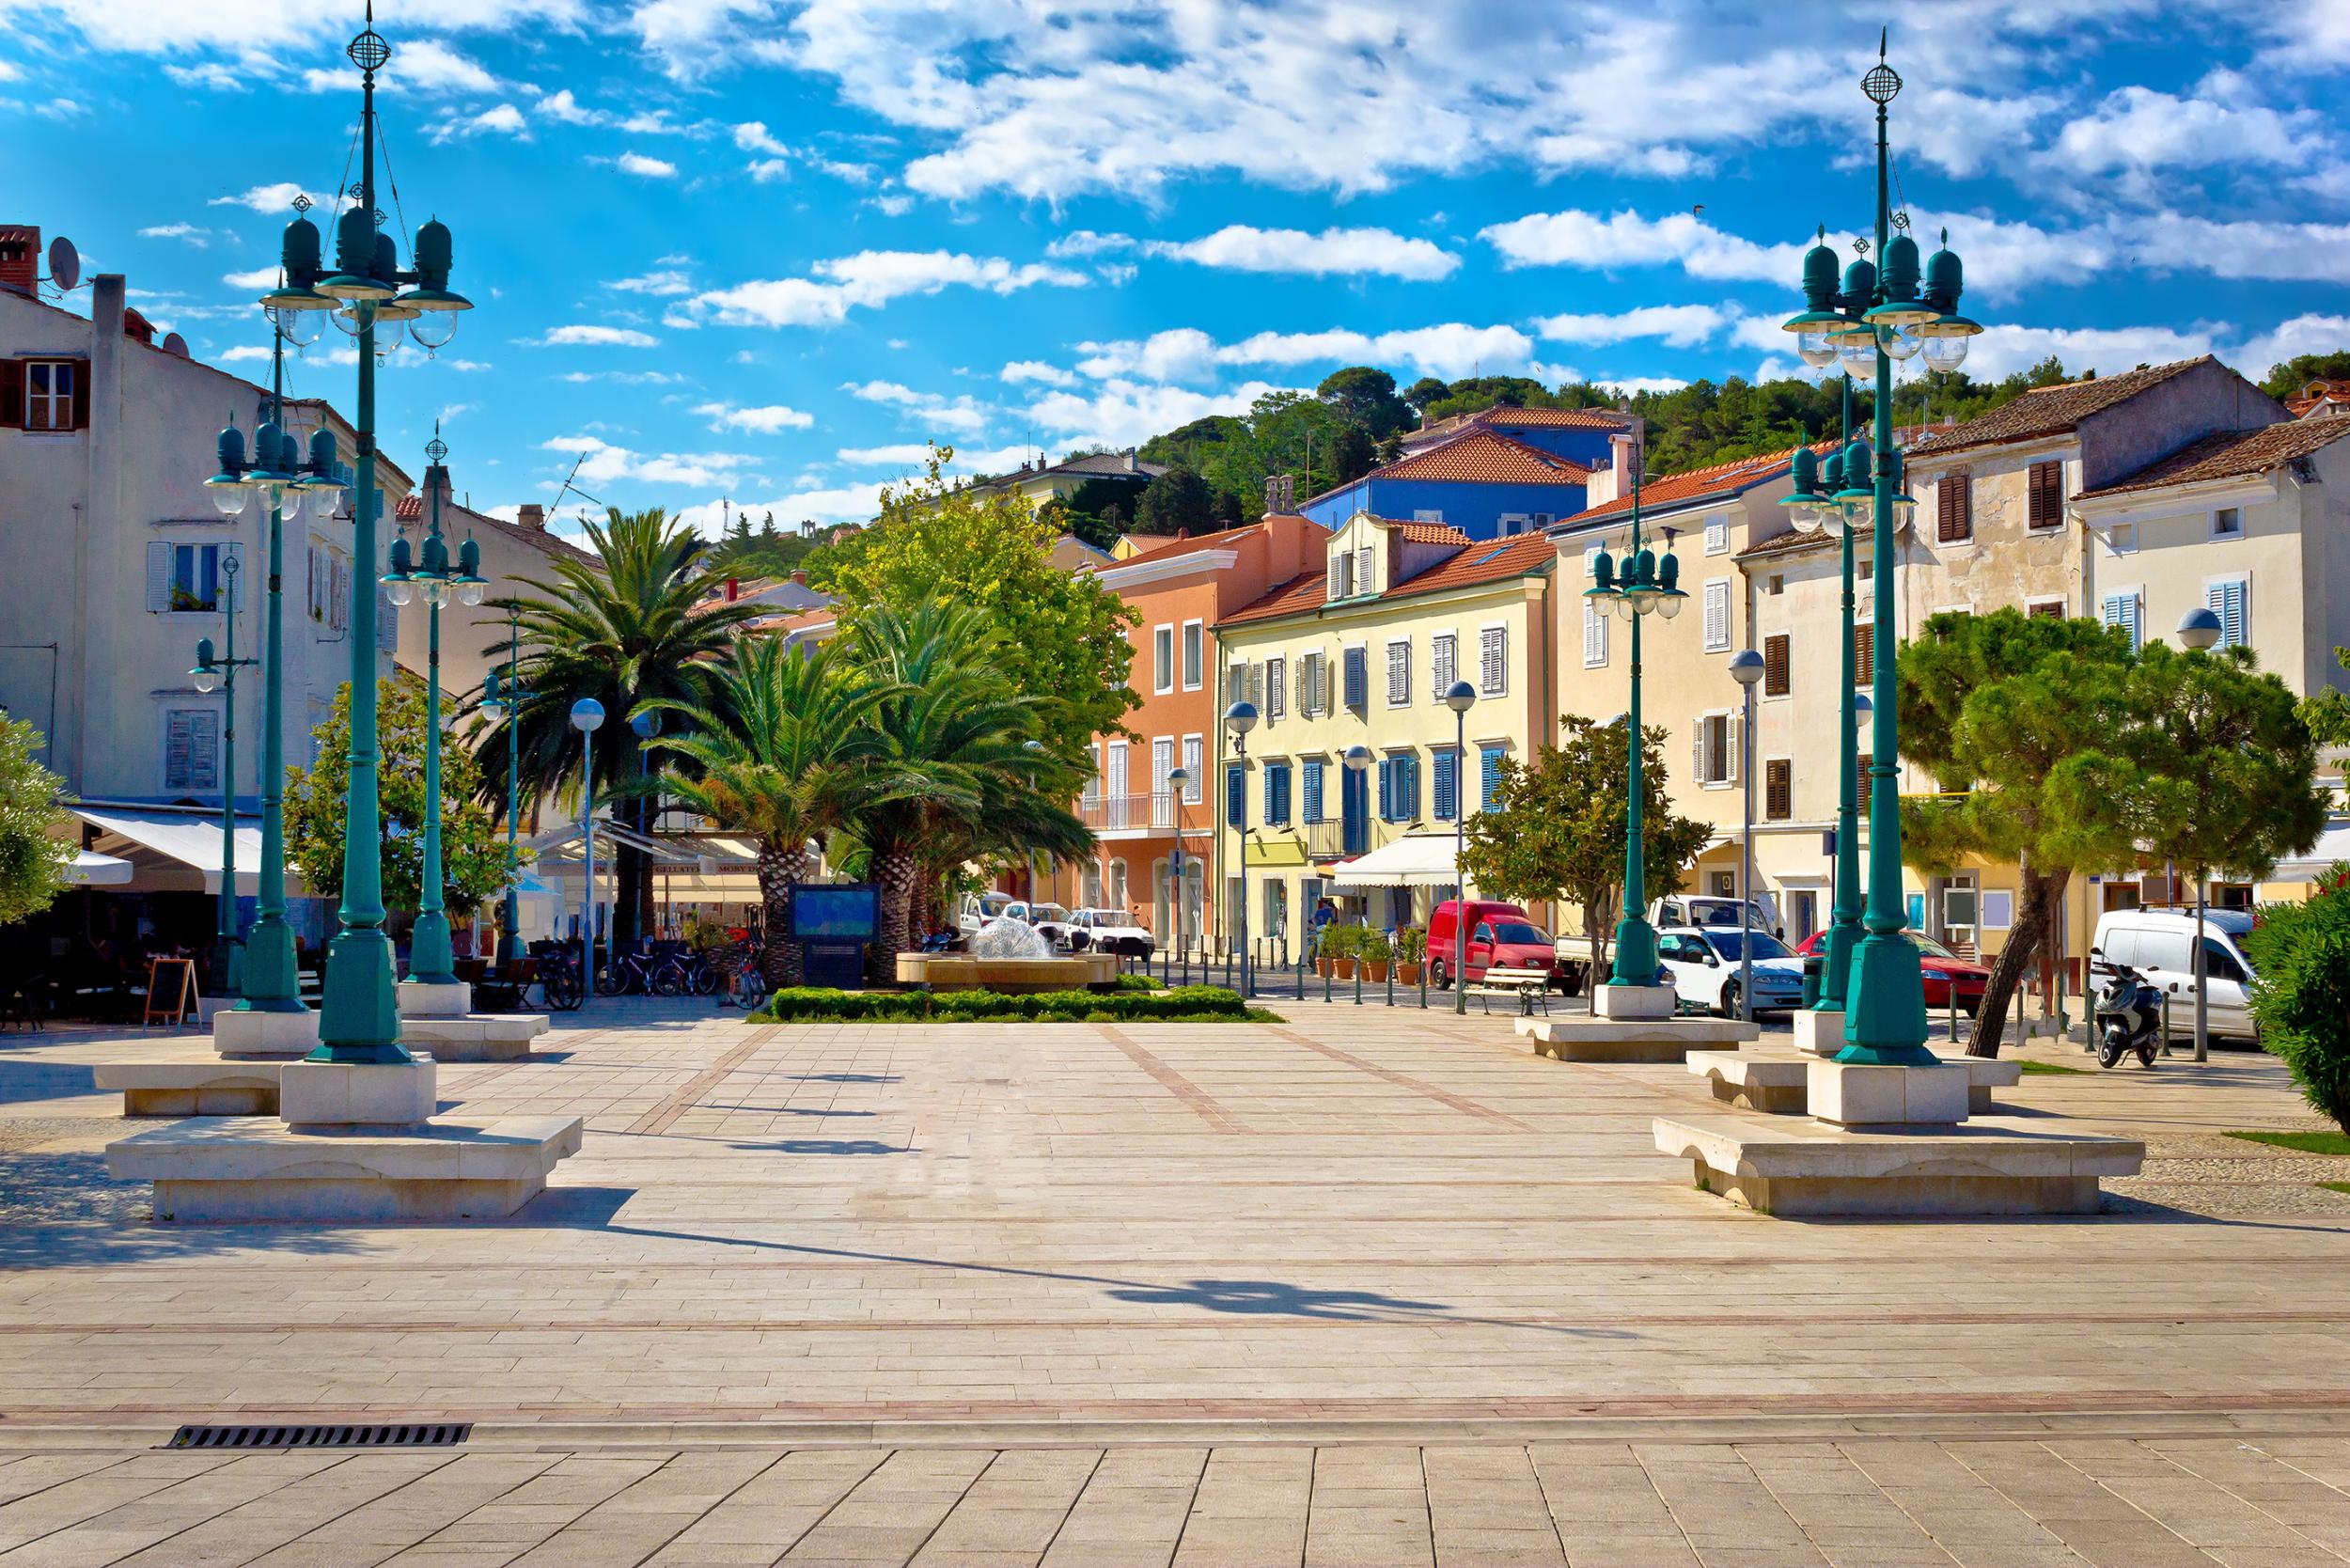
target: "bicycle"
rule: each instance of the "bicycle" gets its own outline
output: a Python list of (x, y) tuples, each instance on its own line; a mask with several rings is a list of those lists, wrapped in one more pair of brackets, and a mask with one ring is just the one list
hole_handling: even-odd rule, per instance
[(572, 1011), (585, 1005), (585, 987), (580, 980), (577, 964), (571, 953), (556, 949), (534, 955), (537, 967), (537, 980), (544, 1005), (552, 1011)]
[(596, 972), (595, 984), (598, 995), (608, 996), (645, 994), (671, 996), (681, 994), (681, 969), (668, 954), (660, 956), (623, 951), (608, 956)]

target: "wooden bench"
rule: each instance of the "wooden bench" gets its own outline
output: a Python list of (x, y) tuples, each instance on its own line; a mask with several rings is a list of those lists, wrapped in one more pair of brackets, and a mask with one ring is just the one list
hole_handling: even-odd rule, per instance
[(1517, 1001), (1522, 1014), (1531, 1016), (1538, 1002), (1543, 1011), (1547, 1014), (1547, 997), (1552, 977), (1547, 970), (1526, 967), (1496, 966), (1488, 969), (1481, 980), (1466, 986), (1466, 994), (1480, 997), (1485, 1011), (1489, 1015), (1491, 997), (1505, 996)]

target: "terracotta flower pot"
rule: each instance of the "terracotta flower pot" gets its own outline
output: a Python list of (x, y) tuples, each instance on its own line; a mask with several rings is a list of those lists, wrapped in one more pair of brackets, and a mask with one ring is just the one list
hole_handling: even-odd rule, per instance
[(1386, 980), (1389, 968), (1389, 960), (1363, 960), (1364, 980), (1373, 983), (1384, 983)]
[(1343, 980), (1352, 980), (1355, 976), (1357, 960), (1351, 956), (1345, 956), (1335, 959), (1335, 978)]
[(1334, 977), (1336, 970), (1336, 959), (1322, 956), (1315, 961), (1316, 973), (1324, 978)]
[(1424, 965), (1418, 962), (1407, 961), (1399, 961), (1397, 964), (1397, 978), (1399, 983), (1407, 986), (1417, 986), (1421, 983)]

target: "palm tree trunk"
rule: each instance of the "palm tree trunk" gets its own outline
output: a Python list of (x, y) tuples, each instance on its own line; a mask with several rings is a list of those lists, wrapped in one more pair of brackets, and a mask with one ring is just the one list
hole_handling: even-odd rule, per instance
[(874, 857), (873, 872), (881, 896), (882, 938), (873, 950), (870, 977), (885, 984), (895, 980), (895, 955), (915, 949), (918, 945), (910, 938), (919, 866), (914, 855), (901, 850), (891, 850)]
[(762, 959), (762, 971), (770, 986), (798, 985), (804, 975), (804, 953), (801, 944), (785, 940), (791, 927), (791, 887), (806, 878), (807, 857), (805, 843), (796, 839), (787, 842), (762, 839), (756, 865), (762, 897), (765, 943)]
[(2040, 873), (2027, 862), (2023, 869), (2022, 908), (2006, 946), (1993, 964), (1978, 1011), (1976, 1030), (1967, 1046), (1968, 1056), (1996, 1059), (1999, 1052), (2010, 1002), (2030, 962), (2036, 957), (2053, 929), (2055, 905), (2062, 891), (2064, 876)]

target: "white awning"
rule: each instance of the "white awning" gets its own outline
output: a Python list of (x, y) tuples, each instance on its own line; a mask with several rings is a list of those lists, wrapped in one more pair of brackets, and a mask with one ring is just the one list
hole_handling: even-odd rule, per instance
[(1407, 835), (1369, 853), (1335, 865), (1331, 881), (1340, 886), (1453, 886), (1457, 877), (1454, 835), (1449, 832)]
[[(101, 858), (117, 859), (132, 867), (131, 875), (118, 879), (118, 883), (143, 883), (157, 890), (168, 890), (170, 878), (193, 890), (196, 878), (186, 873), (200, 873), (202, 891), (218, 894), (223, 847), (219, 816), (194, 812), (70, 806), (67, 809), (102, 835)], [(258, 816), (239, 816), (233, 832), (234, 868), (238, 893), (257, 893), (261, 850)]]
[(65, 880), (73, 886), (115, 886), (130, 883), (134, 873), (134, 868), (131, 861), (82, 849), (66, 868)]
[(2340, 862), (2350, 861), (2350, 824), (2337, 823), (2328, 827), (2308, 854), (2280, 860), (2265, 881), (2283, 883), (2313, 881)]

